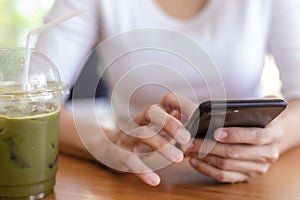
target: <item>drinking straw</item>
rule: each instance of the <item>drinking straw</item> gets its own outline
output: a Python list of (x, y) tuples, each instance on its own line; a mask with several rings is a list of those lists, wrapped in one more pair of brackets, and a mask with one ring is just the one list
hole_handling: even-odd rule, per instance
[(34, 47), (35, 43), (35, 39), (39, 34), (39, 33), (55, 26), (63, 22), (79, 15), (87, 11), (86, 7), (81, 9), (65, 15), (53, 20), (47, 23), (42, 26), (31, 31), (29, 33), (27, 36), (26, 43), (27, 54), (25, 58), (25, 61), (23, 71), (22, 86), (23, 90), (26, 90), (27, 89), (26, 84), (28, 81), (29, 68), (30, 64), (31, 54), (31, 49)]

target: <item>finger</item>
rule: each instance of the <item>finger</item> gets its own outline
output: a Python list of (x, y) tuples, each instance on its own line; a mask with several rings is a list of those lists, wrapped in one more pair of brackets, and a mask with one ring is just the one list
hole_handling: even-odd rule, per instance
[[(184, 156), (183, 157), (183, 152), (181, 151), (176, 147), (166, 138), (162, 135), (158, 134), (149, 127), (147, 126), (142, 126), (136, 129), (135, 129), (128, 133), (129, 134), (133, 137), (139, 139), (134, 139), (136, 140), (134, 146), (136, 147), (131, 151), (137, 152), (139, 151), (140, 143), (144, 144), (159, 152), (161, 155), (171, 162), (176, 163), (181, 162)], [(126, 147), (130, 146), (130, 144), (128, 145), (122, 145)]]
[(181, 113), (175, 110), (173, 110), (173, 111), (169, 113), (169, 114), (179, 120), (181, 120)]
[(136, 153), (146, 153), (154, 151), (152, 150), (154, 149), (149, 146), (143, 143), (136, 143), (134, 147), (133, 148), (133, 152)]
[(144, 138), (140, 141), (148, 145), (158, 152), (164, 157), (171, 162), (176, 163), (178, 163), (182, 161), (184, 157), (183, 154), (183, 152), (181, 151), (167, 140), (163, 137), (161, 135), (157, 134), (149, 138)]
[(170, 113), (171, 111), (175, 110), (182, 114), (183, 120), (184, 120), (188, 119), (189, 115), (195, 110), (197, 105), (192, 101), (182, 96), (178, 95), (174, 93), (169, 93), (164, 97), (160, 103), (160, 105), (161, 105), (165, 108), (166, 112)]
[(142, 116), (136, 119), (136, 123), (139, 125), (149, 124), (149, 122), (150, 122), (155, 125), (162, 129), (179, 143), (182, 144), (187, 143), (190, 139), (191, 135), (190, 134), (185, 128), (181, 122), (173, 116), (167, 113), (158, 105), (152, 105), (147, 109), (146, 109)]
[[(163, 136), (159, 134), (156, 134), (153, 130), (146, 126), (143, 126), (138, 129), (133, 131), (134, 133), (130, 132), (126, 134), (122, 134), (120, 138), (116, 141), (116, 145), (127, 152), (128, 149), (130, 152), (141, 153), (150, 152), (149, 150), (153, 151), (154, 150), (161, 154), (164, 157), (171, 162), (176, 163), (181, 162), (184, 156), (183, 157), (183, 152), (178, 149), (178, 148), (174, 146), (176, 144), (171, 143), (168, 139)], [(144, 144), (145, 145), (149, 147), (150, 148), (145, 148)], [(150, 135), (150, 137), (146, 136)], [(136, 138), (138, 137), (139, 139)]]
[(278, 138), (282, 135), (282, 131), (274, 125), (270, 125), (265, 128), (252, 128), (239, 127), (221, 128), (217, 129), (214, 133), (214, 137), (217, 141), (225, 143), (238, 144), (236, 143), (242, 144), (261, 145), (270, 144), (276, 141), (278, 141)]
[[(267, 145), (257, 146), (238, 144), (215, 143), (213, 147), (213, 148), (209, 148), (208, 147), (209, 151), (206, 151), (206, 149), (205, 145), (210, 143), (210, 141), (206, 139), (206, 143), (203, 142), (203, 139), (195, 139), (194, 142), (193, 148), (188, 149), (188, 154), (194, 153), (198, 153), (198, 155), (202, 158), (204, 157), (203, 154), (208, 155), (212, 155), (219, 156), (224, 158), (228, 158), (238, 160), (245, 160), (259, 162), (267, 162), (272, 163), (276, 161), (278, 159), (279, 155), (279, 151), (276, 145)], [(210, 145), (206, 145), (208, 146), (210, 147)]]
[(130, 173), (135, 173), (135, 175), (145, 183), (151, 186), (155, 186), (159, 185), (160, 181), (161, 181), (159, 176), (152, 170), (146, 165), (142, 162), (138, 156), (132, 153), (126, 153), (126, 155), (124, 154), (121, 159), (122, 159), (123, 163), (128, 167)]
[[(203, 161), (212, 166), (223, 170), (230, 171), (241, 172), (239, 173), (247, 174), (252, 176), (265, 173), (268, 171), (270, 164), (268, 163), (255, 162), (238, 160), (230, 159), (223, 158), (218, 156), (209, 155), (204, 158), (200, 159)], [(190, 156), (197, 159), (199, 155), (195, 154), (194, 154)]]
[(247, 175), (242, 173), (224, 170), (220, 169), (210, 165), (203, 161), (198, 159), (192, 158), (191, 157), (190, 162), (191, 166), (199, 172), (203, 174), (214, 178), (221, 182), (228, 183), (234, 183), (247, 181), (250, 177)]
[[(207, 139), (194, 139), (188, 143), (184, 145), (182, 145), (182, 149), (185, 151), (185, 155), (194, 154), (198, 154), (199, 157), (203, 157), (208, 154), (214, 154), (212, 155), (219, 153), (219, 146), (218, 149), (214, 149), (218, 144), (218, 146), (222, 145), (222, 143), (218, 143), (214, 140), (209, 139), (205, 138)], [(224, 145), (226, 145), (225, 143)]]

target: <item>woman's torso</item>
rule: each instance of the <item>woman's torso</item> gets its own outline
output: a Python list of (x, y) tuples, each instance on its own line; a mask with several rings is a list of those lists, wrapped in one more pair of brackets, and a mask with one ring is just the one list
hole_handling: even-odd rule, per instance
[[(220, 73), (227, 98), (255, 98), (260, 96), (259, 85), (264, 59), (264, 55), (267, 49), (268, 31), (271, 12), (272, 1), (250, 0), (233, 0), (227, 1), (209, 0), (199, 13), (186, 20), (175, 18), (164, 12), (158, 5), (156, 1), (141, 1), (137, 0), (125, 1), (112, 0), (114, 1), (101, 1), (99, 13), (100, 17), (101, 41), (111, 41), (126, 34), (130, 35), (130, 31), (140, 29), (141, 33), (132, 40), (118, 43), (114, 48), (118, 48), (129, 43), (137, 43), (141, 40), (149, 41), (160, 40), (158, 35), (153, 36), (151, 30), (163, 33), (166, 29), (171, 33), (169, 38), (161, 38), (161, 43), (179, 43), (171, 38), (177, 34), (185, 36), (204, 48)], [(109, 66), (105, 75), (107, 79), (112, 93), (117, 94), (118, 104), (126, 103), (129, 98), (134, 113), (139, 112), (146, 106), (156, 102), (164, 96), (166, 92), (174, 90), (178, 93), (186, 96), (198, 102), (210, 98), (210, 90), (222, 89), (221, 84), (214, 85), (213, 81), (207, 84), (207, 77), (201, 77), (201, 68), (207, 66), (195, 66), (200, 70), (200, 74), (180, 55), (172, 54), (173, 48), (168, 52), (156, 47), (152, 48), (132, 49), (128, 48), (126, 54), (116, 58)], [(107, 52), (116, 51), (112, 48), (107, 48)], [(191, 52), (192, 56), (198, 56), (196, 52)], [(105, 56), (100, 59), (105, 62)], [(181, 84), (184, 82), (189, 84)]]

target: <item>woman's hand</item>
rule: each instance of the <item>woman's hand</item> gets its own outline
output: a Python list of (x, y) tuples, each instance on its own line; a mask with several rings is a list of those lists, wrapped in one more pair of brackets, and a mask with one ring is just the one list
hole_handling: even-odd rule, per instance
[[(144, 147), (146, 146), (159, 153), (168, 160), (173, 163), (177, 163), (183, 161), (183, 152), (176, 147), (170, 141), (170, 139), (175, 141), (180, 144), (186, 144), (190, 139), (190, 134), (184, 127), (180, 120), (183, 117), (190, 114), (195, 108), (197, 105), (184, 98), (171, 93), (166, 96), (163, 99), (159, 104), (152, 105), (148, 108), (140, 115), (133, 119), (133, 123), (117, 133), (113, 143), (125, 151), (120, 151), (116, 152), (117, 157), (122, 164), (126, 167), (123, 171), (133, 172), (144, 182), (150, 185), (155, 186), (160, 183), (160, 177), (144, 163), (136, 153), (143, 152)], [(165, 135), (157, 133), (161, 131), (155, 131), (156, 127), (165, 133)]]
[(242, 128), (238, 127), (222, 128), (217, 129), (214, 133), (214, 138), (218, 141), (210, 152), (199, 152), (199, 150), (203, 144), (205, 144), (203, 139), (195, 139), (185, 154), (190, 156), (190, 163), (193, 168), (202, 173), (208, 176), (210, 176), (222, 182), (228, 182), (233, 183), (246, 181), (260, 174), (266, 173), (273, 162), (274, 163), (278, 158), (280, 153), (279, 148), (279, 144), (283, 136), (283, 131), (277, 124), (275, 120), (265, 128)]

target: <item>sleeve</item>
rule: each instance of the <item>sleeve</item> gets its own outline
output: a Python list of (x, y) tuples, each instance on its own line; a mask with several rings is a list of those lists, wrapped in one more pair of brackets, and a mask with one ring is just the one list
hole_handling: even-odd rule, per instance
[(87, 8), (86, 12), (82, 14), (64, 22), (41, 33), (37, 42), (36, 48), (47, 56), (56, 64), (62, 80), (67, 83), (69, 87), (72, 87), (83, 67), (90, 53), (99, 40), (98, 14), (98, 7), (97, 0), (82, 1), (83, 4), (76, 0), (56, 0), (50, 12), (45, 18), (45, 22), (53, 20), (82, 8), (83, 7)]
[(272, 18), (270, 30), (270, 50), (274, 57), (280, 73), (280, 78), (282, 82), (282, 93), (285, 99), (289, 99), (300, 98), (300, 0), (274, 0)]

